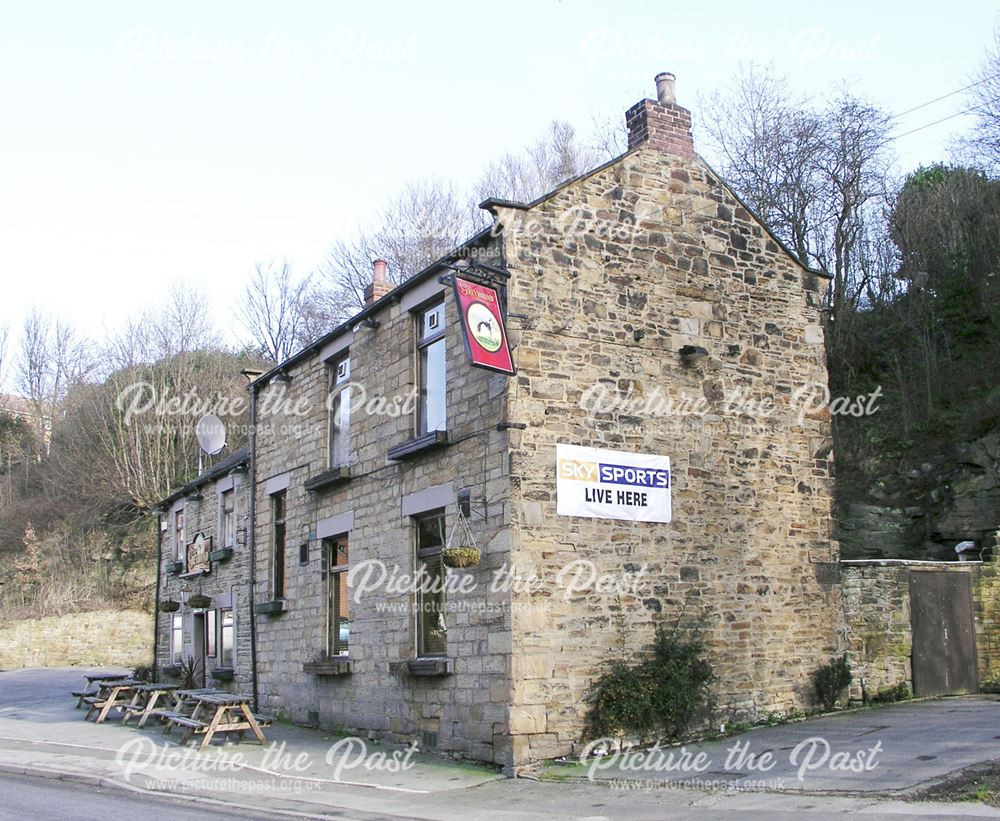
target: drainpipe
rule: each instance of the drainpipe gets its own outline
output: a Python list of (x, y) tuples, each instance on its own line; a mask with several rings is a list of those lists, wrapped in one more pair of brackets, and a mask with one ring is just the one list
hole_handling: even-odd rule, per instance
[(156, 589), (154, 597), (153, 647), (152, 672), (152, 681), (158, 681), (158, 638), (159, 616), (159, 597), (161, 590), (162, 560), (162, 514), (158, 512), (156, 516), (157, 539), (156, 558), (157, 556)]
[(259, 703), (256, 639), (255, 604), (255, 568), (256, 564), (255, 541), (256, 453), (256, 390), (252, 381), (248, 386), (249, 394), (249, 412), (250, 422), (248, 438), (249, 473), (249, 503), (248, 507), (249, 519), (247, 530), (250, 567), (249, 578), (249, 603), (251, 668), (253, 711), (259, 710)]

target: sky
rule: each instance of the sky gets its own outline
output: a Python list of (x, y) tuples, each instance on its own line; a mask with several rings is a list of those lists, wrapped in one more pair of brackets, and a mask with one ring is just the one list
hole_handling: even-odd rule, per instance
[[(165, 296), (173, 282), (189, 282), (205, 290), (223, 334), (232, 339), (235, 301), (256, 261), (288, 259), (302, 273), (320, 264), (332, 243), (367, 225), (408, 180), (441, 177), (469, 186), (490, 160), (536, 141), (555, 118), (587, 131), (596, 117), (621, 116), (634, 101), (655, 95), (653, 76), (664, 69), (677, 74), (677, 100), (698, 118), (697, 101), (726, 86), (740, 67), (756, 61), (788, 76), (792, 91), (820, 99), (842, 83), (897, 114), (969, 84), (998, 23), (998, 6), (988, 2), (728, 3), (543, 1), (479, 4), (464, 2), (122, 2), (41, 2), (4, 4), (0, 14), (0, 322), (16, 332), (31, 305), (69, 321), (87, 335), (99, 336)], [(895, 140), (901, 171), (948, 158), (948, 141), (969, 123), (960, 116)], [(899, 118), (896, 134), (953, 115), (969, 105), (960, 94)]]

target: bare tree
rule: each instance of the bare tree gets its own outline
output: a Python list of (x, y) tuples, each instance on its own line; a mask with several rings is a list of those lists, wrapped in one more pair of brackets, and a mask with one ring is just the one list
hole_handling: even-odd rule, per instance
[(2, 392), (6, 379), (9, 353), (8, 348), (10, 327), (8, 324), (0, 325), (0, 392)]
[(336, 241), (326, 262), (322, 265), (306, 306), (307, 326), (316, 327), (329, 326), (350, 316), (364, 306), (364, 290), (371, 280), (373, 259), (381, 258), (387, 260), (389, 281), (399, 283), (410, 277), (487, 225), (487, 219), (477, 204), (490, 197), (529, 201), (597, 165), (607, 152), (616, 150), (623, 135), (609, 128), (595, 139), (596, 145), (583, 144), (570, 124), (553, 120), (546, 135), (520, 153), (510, 153), (489, 164), (469, 194), (462, 194), (453, 184), (439, 180), (411, 181), (379, 216), (374, 227), (358, 233), (354, 239)]
[(987, 49), (980, 67), (974, 79), (975, 84), (969, 89), (969, 99), (975, 119), (975, 125), (970, 134), (960, 141), (965, 161), (976, 164), (994, 175), (1000, 172), (1000, 24), (994, 31), (993, 43)]
[(819, 266), (833, 275), (834, 281), (828, 295), (834, 321), (828, 329), (827, 339), (832, 346), (849, 325), (850, 312), (877, 284), (885, 282), (869, 253), (885, 250), (885, 213), (890, 160), (888, 145), (889, 117), (875, 106), (842, 90), (822, 107), (790, 95), (784, 80), (754, 68), (737, 77), (732, 89), (705, 102), (705, 127), (721, 161), (721, 172), (762, 219), (807, 264)]
[(241, 322), (247, 334), (247, 345), (250, 350), (257, 351), (272, 361), (278, 362), (288, 358), (306, 342), (307, 308), (311, 296), (310, 277), (298, 278), (294, 276), (290, 265), (284, 261), (280, 266), (270, 263), (258, 263), (244, 292), (239, 312)]
[(79, 337), (67, 323), (44, 315), (36, 308), (32, 308), (25, 319), (22, 330), (20, 359), (18, 365), (18, 387), (33, 405), (38, 419), (51, 419), (59, 402), (64, 398), (70, 387), (86, 378), (93, 366), (89, 343)]
[[(520, 201), (530, 201), (546, 193), (569, 179), (585, 172), (600, 163), (601, 155), (598, 149), (579, 143), (575, 130), (570, 124), (562, 121), (553, 121), (549, 126), (548, 133), (520, 154), (507, 154), (489, 164), (474, 187), (478, 200), (495, 197)], [(608, 131), (598, 138), (609, 151), (614, 132)]]
[(451, 184), (437, 180), (424, 180), (408, 184), (380, 215), (374, 229), (363, 230), (351, 241), (339, 241), (333, 246), (329, 258), (319, 271), (322, 290), (313, 292), (314, 311), (332, 320), (345, 319), (364, 306), (364, 288), (371, 282), (373, 260), (379, 258), (387, 260), (389, 281), (399, 283), (412, 276), (465, 240), (476, 228), (470, 206)]

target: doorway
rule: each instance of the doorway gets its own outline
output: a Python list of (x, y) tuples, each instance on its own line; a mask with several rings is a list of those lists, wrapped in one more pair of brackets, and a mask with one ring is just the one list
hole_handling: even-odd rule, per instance
[(971, 574), (967, 572), (914, 570), (909, 571), (909, 590), (912, 636), (912, 668), (914, 695), (923, 697), (977, 692), (979, 688), (974, 628)]

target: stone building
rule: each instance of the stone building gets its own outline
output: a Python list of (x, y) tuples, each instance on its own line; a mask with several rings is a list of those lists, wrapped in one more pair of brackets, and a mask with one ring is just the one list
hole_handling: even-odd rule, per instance
[[(609, 658), (648, 645), (657, 618), (698, 622), (710, 648), (721, 709), (744, 717), (808, 706), (811, 671), (842, 647), (843, 609), (831, 534), (831, 449), (829, 417), (803, 408), (802, 388), (826, 385), (820, 305), (827, 278), (801, 264), (693, 150), (689, 113), (675, 103), (672, 75), (659, 76), (657, 100), (644, 100), (628, 111), (628, 153), (529, 203), (487, 200), (494, 225), (396, 288), (385, 282), (384, 264), (376, 264), (365, 310), (251, 384), (255, 437), (251, 444), (256, 672), (261, 709), (299, 721), (360, 731), (511, 766), (572, 752), (580, 744), (589, 688)], [(670, 521), (638, 521), (557, 513), (557, 444), (669, 458)], [(447, 274), (485, 276), (506, 300), (507, 332), (517, 370), (514, 377), (471, 366)], [(475, 542), (483, 556), (475, 568), (445, 571), (442, 550)]]
[(194, 661), (199, 683), (237, 692), (249, 692), (253, 686), (250, 607), (250, 559), (248, 533), (250, 510), (249, 456), (246, 447), (223, 459), (158, 504), (159, 560), (155, 628), (155, 662), (162, 675), (178, 675), (182, 660)]

